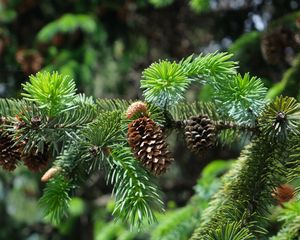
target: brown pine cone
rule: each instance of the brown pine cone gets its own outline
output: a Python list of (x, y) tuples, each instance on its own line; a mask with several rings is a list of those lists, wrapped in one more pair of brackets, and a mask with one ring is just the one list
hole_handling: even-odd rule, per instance
[(173, 160), (168, 149), (168, 146), (165, 140), (165, 137), (162, 130), (153, 120), (148, 117), (144, 116), (133, 121), (128, 125), (128, 132), (127, 136), (129, 144), (134, 152), (136, 158), (147, 168), (156, 175), (159, 175), (166, 172), (167, 168)]
[(45, 147), (43, 153), (38, 151), (35, 148), (33, 149), (28, 153), (22, 153), (21, 158), (21, 159), (28, 168), (30, 171), (35, 172), (41, 171), (45, 169), (47, 166), (50, 160), (50, 154), (47, 147)]
[(8, 171), (12, 171), (16, 168), (18, 163), (20, 159), (20, 154), (22, 150), (22, 146), (19, 144), (15, 145), (15, 142), (10, 137), (6, 135), (2, 135), (1, 137), (0, 135), (0, 148), (1, 152), (0, 157), (0, 167), (1, 165), (3, 169)]
[(43, 58), (41, 54), (36, 50), (28, 49), (20, 49), (22, 50), (18, 50), (16, 54), (16, 60), (21, 66), (23, 72), (27, 75), (33, 74), (37, 72), (41, 69), (43, 62)]
[(197, 117), (193, 117), (190, 119), (185, 121), (185, 135), (187, 144), (190, 150), (194, 152), (199, 152), (211, 148), (216, 145), (215, 144), (217, 139), (216, 128), (216, 127), (213, 121), (207, 116), (201, 116), (201, 115)]
[(128, 119), (130, 119), (135, 116), (135, 115), (139, 113), (143, 115), (146, 115), (147, 111), (147, 107), (146, 103), (145, 103), (141, 101), (137, 101), (137, 102), (132, 103), (128, 108), (126, 112), (126, 115)]

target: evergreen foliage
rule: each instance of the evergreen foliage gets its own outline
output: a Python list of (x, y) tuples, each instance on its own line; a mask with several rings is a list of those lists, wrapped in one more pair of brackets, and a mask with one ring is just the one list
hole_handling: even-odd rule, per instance
[(40, 200), (40, 204), (43, 208), (45, 211), (45, 216), (49, 217), (49, 219), (55, 223), (59, 223), (59, 220), (66, 215), (68, 209), (69, 203), (71, 199), (69, 195), (71, 190), (71, 185), (69, 181), (62, 176), (60, 175), (59, 175), (54, 178), (50, 180), (47, 186), (44, 190), (44, 194)]
[(61, 17), (55, 21), (52, 22), (47, 25), (38, 33), (37, 37), (39, 41), (44, 42), (48, 41), (58, 34), (63, 34), (73, 32), (78, 29), (82, 30), (84, 32), (88, 33), (92, 33), (96, 31), (96, 23), (93, 19), (93, 18), (87, 15), (81, 14), (66, 14)]
[(25, 93), (22, 94), (25, 99), (34, 102), (42, 109), (47, 116), (51, 117), (55, 116), (59, 113), (68, 110), (71, 104), (74, 99), (75, 89), (75, 85), (74, 81), (70, 81), (67, 76), (60, 75), (56, 72), (51, 74), (47, 72), (40, 72), (35, 76), (31, 76), (30, 81), (23, 85)]
[(270, 238), (272, 240), (286, 240), (295, 239), (299, 238), (300, 224), (300, 208), (298, 200), (297, 202), (293, 202), (287, 203), (283, 206), (286, 208), (282, 209), (282, 210), (278, 220), (283, 221), (283, 226), (281, 230), (279, 231), (277, 235)]
[(159, 240), (164, 239), (162, 240), (183, 239), (188, 239), (191, 235), (197, 223), (199, 213), (196, 211), (194, 211), (194, 206), (190, 204), (183, 208), (177, 210), (166, 215), (166, 220), (164, 221), (159, 225), (155, 229), (151, 235), (151, 239), (154, 240)]
[[(138, 126), (144, 135), (134, 134), (129, 137), (137, 141), (147, 139), (149, 143), (144, 151), (146, 162), (148, 158), (155, 163), (166, 161), (163, 151), (168, 152), (167, 145), (163, 143), (165, 132), (175, 130), (186, 130), (186, 125), (193, 116), (203, 115), (213, 129), (194, 133), (192, 127), (190, 136), (206, 141), (214, 134), (220, 138), (221, 143), (226, 143), (239, 138), (241, 133), (251, 132), (252, 141), (244, 150), (232, 169), (223, 179), (223, 184), (203, 213), (198, 212), (206, 207), (202, 200), (211, 198), (201, 196), (201, 189), (197, 191), (201, 200), (174, 213), (173, 220), (158, 228), (153, 235), (153, 239), (161, 237), (166, 232), (166, 239), (185, 238), (196, 228), (191, 239), (256, 239), (265, 235), (271, 206), (274, 202), (274, 189), (284, 183), (287, 176), (294, 181), (299, 171), (299, 148), (300, 110), (298, 101), (290, 97), (279, 97), (269, 103), (265, 99), (267, 90), (263, 85), (261, 80), (248, 74), (242, 76), (236, 72), (237, 64), (229, 59), (233, 56), (225, 52), (196, 56), (190, 56), (176, 63), (165, 60), (154, 63), (144, 70), (141, 82), (145, 100), (142, 110), (127, 119), (126, 110), (135, 103), (131, 100), (109, 99), (100, 99), (96, 101), (84, 95), (77, 95), (74, 81), (57, 73), (42, 72), (30, 77), (30, 81), (23, 85), (25, 91), (21, 100), (0, 100), (0, 113), (7, 121), (2, 124), (3, 132), (12, 138), (12, 142), (25, 144), (23, 152), (29, 152), (37, 147), (40, 151), (50, 148), (54, 166), (59, 170), (48, 182), (40, 202), (47, 216), (54, 222), (59, 222), (66, 214), (72, 190), (80, 187), (92, 173), (99, 170), (103, 171), (108, 184), (112, 186), (115, 203), (113, 213), (114, 217), (140, 229), (146, 223), (151, 224), (156, 221), (156, 212), (163, 212), (164, 208), (161, 194), (154, 177), (136, 158), (126, 134), (131, 123), (147, 117), (152, 124)], [(190, 103), (185, 101), (185, 94), (193, 82), (208, 85), (213, 89), (212, 101), (207, 103), (199, 102)], [(157, 124), (165, 131), (152, 131)], [(168, 232), (165, 228), (172, 229), (176, 225), (177, 231)], [(150, 140), (149, 132), (154, 133)], [(208, 146), (214, 147), (215, 141)]]
[(110, 171), (108, 177), (108, 182), (114, 185), (113, 193), (116, 197), (116, 205), (114, 211), (114, 213), (117, 217), (127, 221), (133, 226), (140, 227), (145, 218), (150, 225), (157, 220), (152, 210), (163, 211), (163, 203), (160, 199), (159, 193), (154, 183), (152, 183), (151, 177), (147, 171), (142, 168), (134, 158), (129, 147), (118, 146), (111, 151), (112, 160), (110, 163)]

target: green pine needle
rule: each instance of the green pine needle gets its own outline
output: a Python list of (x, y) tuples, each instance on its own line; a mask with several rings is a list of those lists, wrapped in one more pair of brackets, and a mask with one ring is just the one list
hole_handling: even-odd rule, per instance
[(121, 140), (121, 119), (122, 115), (121, 111), (113, 111), (111, 112), (105, 112), (98, 116), (98, 118), (93, 122), (86, 127), (83, 131), (84, 142), (88, 142), (91, 146), (106, 147)]
[(204, 55), (206, 56), (200, 55), (194, 59), (192, 55), (182, 60), (178, 63), (182, 66), (187, 76), (190, 78), (203, 81), (205, 83), (212, 84), (212, 82), (216, 83), (220, 83), (225, 81), (231, 77), (236, 74), (237, 62), (231, 61), (232, 55), (225, 52), (221, 53), (215, 52), (217, 53), (210, 54)]
[(67, 211), (69, 207), (69, 203), (71, 199), (69, 195), (69, 193), (71, 189), (71, 185), (70, 183), (64, 176), (60, 175), (56, 175), (55, 177), (50, 180), (47, 184), (46, 188), (44, 189), (44, 193), (39, 202), (40, 207), (44, 210), (44, 215), (48, 218), (49, 218), (51, 222), (57, 224), (67, 215)]
[(226, 222), (239, 222), (242, 228), (249, 229), (250, 232), (257, 237), (267, 234), (265, 229), (264, 229), (269, 211), (269, 207), (273, 204), (274, 200), (271, 194), (274, 190), (274, 188), (285, 182), (287, 173), (286, 166), (288, 162), (288, 153), (284, 150), (288, 147), (281, 144), (271, 143), (267, 140), (263, 138), (258, 138), (248, 147), (242, 153), (240, 158), (230, 172), (224, 176), (224, 185), (214, 197), (209, 206), (202, 215), (201, 224), (195, 231), (192, 240), (205, 240), (208, 235), (212, 236), (218, 232)]
[(56, 72), (51, 73), (47, 72), (40, 72), (35, 75), (30, 75), (30, 81), (22, 85), (25, 92), (21, 94), (25, 99), (34, 102), (50, 117), (55, 116), (62, 112), (72, 108), (74, 98), (76, 90), (75, 83), (72, 79), (70, 79), (66, 76), (61, 75)]
[(259, 119), (258, 118), (260, 128), (264, 135), (265, 135), (272, 139), (286, 140), (288, 134), (295, 135), (299, 134), (300, 124), (300, 106), (294, 98), (281, 96), (276, 98), (273, 102), (269, 104), (261, 115)]
[(144, 96), (146, 101), (163, 107), (172, 105), (177, 103), (183, 99), (183, 95), (190, 83), (190, 81), (187, 77), (182, 67), (178, 64), (174, 62), (172, 63), (169, 61), (159, 61), (158, 63), (154, 63), (149, 66), (146, 70), (144, 70), (141, 82), (141, 88), (144, 89)]
[(213, 234), (208, 237), (207, 240), (252, 240), (256, 239), (249, 231), (247, 228), (242, 228), (240, 223), (238, 222), (229, 222), (225, 224), (220, 227), (222, 228), (216, 230)]
[(255, 77), (250, 77), (249, 73), (243, 76), (237, 74), (231, 81), (225, 82), (218, 86), (215, 92), (215, 99), (219, 107), (219, 111), (235, 120), (237, 123), (244, 124), (249, 123), (253, 123), (254, 120), (261, 112), (266, 103), (265, 101), (265, 97), (267, 90), (263, 85), (262, 81)]
[(111, 153), (110, 172), (108, 176), (108, 180), (113, 186), (113, 193), (116, 198), (116, 205), (113, 213), (117, 218), (130, 223), (131, 227), (135, 227), (140, 228), (145, 223), (151, 224), (156, 221), (154, 211), (163, 211), (163, 204), (160, 198), (158, 188), (153, 182), (152, 178), (149, 173), (145, 170), (133, 156), (131, 152), (130, 148), (120, 145), (115, 145)]

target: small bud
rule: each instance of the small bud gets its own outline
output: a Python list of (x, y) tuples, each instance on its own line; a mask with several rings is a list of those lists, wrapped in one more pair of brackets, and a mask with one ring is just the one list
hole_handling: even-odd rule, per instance
[(89, 148), (89, 153), (94, 157), (96, 157), (98, 155), (100, 148), (97, 146), (93, 146)]
[(41, 179), (42, 182), (46, 182), (48, 181), (52, 178), (59, 172), (61, 171), (61, 168), (59, 167), (51, 167), (51, 168), (47, 170), (44, 174)]
[(291, 185), (287, 184), (284, 184), (276, 188), (273, 194), (273, 197), (278, 200), (279, 204), (281, 204), (289, 201), (295, 197), (295, 190)]
[(146, 103), (145, 103), (141, 101), (137, 101), (137, 102), (132, 103), (128, 108), (126, 112), (126, 115), (128, 119), (130, 119), (135, 115), (138, 113), (140, 113), (142, 115), (147, 115), (147, 107)]
[(31, 118), (31, 124), (34, 129), (36, 129), (40, 126), (41, 122), (41, 117), (39, 116), (35, 116)]

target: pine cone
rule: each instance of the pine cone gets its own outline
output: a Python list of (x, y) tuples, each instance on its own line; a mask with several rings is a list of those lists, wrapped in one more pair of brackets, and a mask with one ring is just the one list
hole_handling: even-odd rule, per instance
[(217, 139), (216, 136), (216, 127), (213, 121), (206, 116), (201, 116), (201, 115), (197, 117), (193, 117), (189, 120), (185, 121), (185, 131), (186, 141), (188, 145), (189, 148), (194, 152), (198, 152), (211, 148), (215, 145)]
[(285, 61), (285, 48), (287, 47), (291, 47), (296, 44), (295, 43), (295, 36), (294, 32), (287, 28), (280, 27), (280, 28), (274, 30), (265, 34), (262, 38), (261, 43), (261, 48), (262, 54), (265, 60), (270, 64), (278, 64)]
[(155, 124), (155, 122), (149, 118), (144, 116), (133, 121), (128, 125), (128, 134), (127, 134), (129, 145), (131, 146), (134, 153), (137, 159), (147, 168), (156, 175), (159, 175), (166, 172), (167, 168), (173, 160), (170, 155), (170, 153), (167, 148), (168, 146), (161, 128)]
[(43, 62), (43, 58), (41, 54), (36, 50), (26, 49), (20, 49), (22, 50), (18, 50), (16, 54), (16, 60), (21, 66), (23, 72), (27, 75), (29, 75), (37, 72), (41, 69)]
[(126, 112), (126, 115), (128, 119), (130, 119), (136, 115), (138, 113), (142, 114), (146, 114), (147, 112), (147, 107), (146, 103), (145, 103), (141, 101), (137, 101), (137, 102), (132, 103), (128, 108)]
[(14, 145), (14, 141), (8, 136), (2, 135), (4, 136), (0, 136), (0, 152), (1, 150), (0, 159), (0, 164), (2, 167), (4, 169), (8, 171), (13, 171), (16, 167), (20, 158), (20, 154), (22, 150), (22, 146), (20, 144)]
[(21, 155), (21, 159), (28, 168), (30, 170), (33, 172), (37, 172), (45, 169), (47, 166), (50, 159), (50, 155), (48, 150), (46, 146), (43, 153), (39, 152), (35, 149), (33, 149), (28, 153), (24, 153)]
[(55, 166), (53, 167), (52, 167), (45, 172), (41, 179), (42, 182), (46, 182), (53, 178), (53, 177), (61, 171), (61, 168), (56, 166)]

